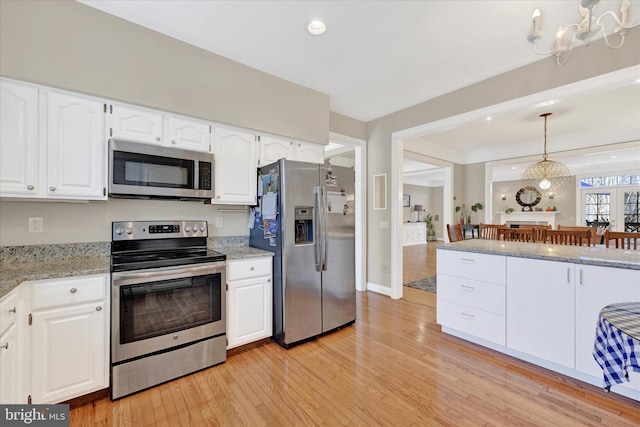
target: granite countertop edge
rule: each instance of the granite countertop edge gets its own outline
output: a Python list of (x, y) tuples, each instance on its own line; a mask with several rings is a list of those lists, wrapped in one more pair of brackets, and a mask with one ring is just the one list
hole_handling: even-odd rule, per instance
[(541, 243), (531, 243), (492, 241), (477, 239), (439, 245), (437, 249), (507, 256), (563, 262), (569, 262), (578, 264), (640, 270), (640, 251), (597, 247), (586, 247), (553, 245)]
[[(9, 262), (0, 263), (0, 299), (24, 282), (30, 281), (99, 274), (108, 274), (110, 270), (110, 256), (85, 257), (80, 256), (71, 258), (33, 261)], [(235, 260), (269, 256), (274, 256), (272, 252), (250, 247), (225, 247), (216, 250), (227, 255), (227, 260)]]

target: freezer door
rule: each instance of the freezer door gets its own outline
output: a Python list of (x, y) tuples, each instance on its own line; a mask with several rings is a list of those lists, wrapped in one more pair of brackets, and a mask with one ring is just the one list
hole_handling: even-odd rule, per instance
[[(281, 160), (280, 172), (281, 176), (281, 229), (283, 242), (282, 257), (283, 273), (282, 282), (284, 303), (282, 307), (284, 336), (283, 341), (284, 346), (319, 335), (322, 331), (321, 273), (316, 269), (318, 252), (316, 235), (310, 242), (296, 242), (296, 207), (312, 208), (312, 218), (316, 213), (314, 191), (318, 185), (318, 164)], [(312, 229), (316, 228), (315, 221)]]
[(322, 299), (323, 303), (322, 330), (326, 332), (354, 321), (356, 312), (355, 281), (355, 200), (354, 196), (355, 178), (353, 168), (325, 165), (320, 166), (320, 184), (324, 187), (326, 196), (325, 213), (327, 232), (325, 271), (322, 272)]

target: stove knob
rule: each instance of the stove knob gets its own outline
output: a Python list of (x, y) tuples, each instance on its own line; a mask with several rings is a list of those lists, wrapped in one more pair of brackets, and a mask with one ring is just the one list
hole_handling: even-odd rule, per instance
[(204, 232), (206, 230), (205, 226), (201, 226), (200, 229), (200, 231)]
[(129, 228), (129, 227), (125, 229), (125, 232), (130, 235), (133, 233), (133, 228)]
[(195, 224), (194, 224), (192, 229), (194, 233), (198, 232), (198, 226)]
[(117, 235), (123, 235), (121, 234), (125, 231), (121, 228), (116, 228), (115, 231)]
[(185, 225), (185, 232), (189, 232), (191, 231), (191, 227), (187, 225), (186, 227)]

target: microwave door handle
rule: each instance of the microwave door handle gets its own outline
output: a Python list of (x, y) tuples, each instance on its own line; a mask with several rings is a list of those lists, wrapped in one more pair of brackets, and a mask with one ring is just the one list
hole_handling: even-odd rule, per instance
[(313, 213), (314, 211), (313, 220), (313, 240), (315, 264), (316, 271), (322, 271), (321, 261), (322, 263), (321, 254), (322, 249), (321, 244), (321, 232), (320, 217), (319, 213), (320, 209), (320, 187), (314, 187), (314, 204)]
[(196, 160), (193, 160), (194, 164), (193, 183), (194, 190), (199, 190), (200, 180), (199, 162), (196, 158)]

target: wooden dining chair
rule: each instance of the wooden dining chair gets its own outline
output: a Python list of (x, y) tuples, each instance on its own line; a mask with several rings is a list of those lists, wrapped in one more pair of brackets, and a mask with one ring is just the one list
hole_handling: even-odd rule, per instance
[(544, 240), (546, 243), (562, 245), (587, 246), (591, 245), (591, 230), (569, 230), (565, 229), (563, 230), (545, 230), (544, 235)]
[(530, 227), (528, 228), (501, 228), (499, 232), (501, 240), (509, 241), (528, 242), (535, 242), (536, 229)]
[(638, 250), (639, 247), (638, 240), (640, 237), (640, 233), (636, 232), (618, 232), (606, 230), (604, 237), (605, 241), (605, 245), (608, 249), (610, 246), (610, 241), (613, 240), (615, 241), (615, 248)]
[(484, 224), (480, 223), (479, 226), (479, 239), (495, 240), (499, 240), (499, 230), (505, 226), (501, 224)]
[(454, 242), (458, 241), (463, 240), (463, 233), (462, 228), (460, 224), (455, 224), (453, 225), (447, 224), (447, 231), (449, 239), (450, 242)]
[(586, 230), (590, 232), (590, 241), (592, 245), (598, 244), (600, 243), (596, 238), (596, 230), (594, 227), (582, 226), (572, 226), (560, 225), (560, 223), (557, 227), (558, 231), (559, 230), (585, 231)]
[(521, 229), (530, 228), (534, 230), (534, 242), (544, 242), (545, 240), (545, 236), (544, 234), (545, 230), (549, 230), (552, 228), (551, 225), (520, 225), (519, 228)]

